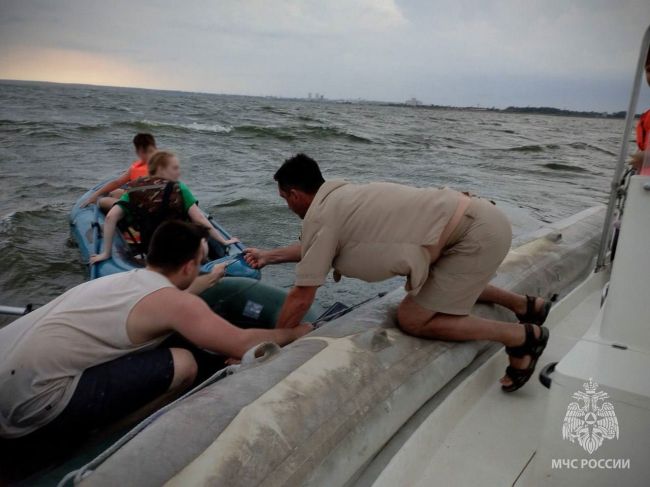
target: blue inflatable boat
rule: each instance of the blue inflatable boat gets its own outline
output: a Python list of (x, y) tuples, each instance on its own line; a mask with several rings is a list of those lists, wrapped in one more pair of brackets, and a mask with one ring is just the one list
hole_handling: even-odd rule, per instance
[[(91, 255), (100, 253), (103, 245), (103, 228), (105, 216), (98, 206), (94, 204), (81, 208), (81, 203), (91, 196), (97, 189), (104, 185), (105, 181), (91, 189), (77, 200), (70, 213), (70, 230), (71, 236), (78, 246), (84, 262), (88, 262)], [(111, 258), (90, 266), (89, 271), (89, 279), (100, 277), (137, 268), (144, 265), (143, 260), (135, 257), (122, 232), (117, 231), (114, 238)], [(257, 279), (261, 277), (260, 271), (252, 268), (243, 259), (245, 246), (240, 243), (236, 243), (219, 249), (219, 256), (204, 264), (201, 269), (202, 273), (210, 272), (214, 265), (226, 261), (230, 262), (226, 269), (226, 276), (247, 277)], [(218, 232), (226, 239), (230, 239), (231, 235), (209, 216), (209, 220)], [(216, 246), (220, 245), (215, 242)]]

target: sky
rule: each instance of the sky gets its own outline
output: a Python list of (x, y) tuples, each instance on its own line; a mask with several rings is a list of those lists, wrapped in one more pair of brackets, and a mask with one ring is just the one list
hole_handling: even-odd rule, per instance
[(267, 96), (305, 97), (310, 93), (321, 93), (331, 99), (362, 99), (400, 102), (414, 97), (428, 104), (493, 107), (522, 106), (548, 106), (582, 110), (617, 111), (626, 109), (643, 33), (650, 23), (650, 0), (190, 0), (184, 1), (0, 0), (0, 79), (18, 79)]

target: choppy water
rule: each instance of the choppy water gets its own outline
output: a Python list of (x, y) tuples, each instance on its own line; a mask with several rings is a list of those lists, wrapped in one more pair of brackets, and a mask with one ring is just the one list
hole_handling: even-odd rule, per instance
[[(266, 247), (289, 244), (297, 239), (300, 223), (279, 198), (271, 175), (286, 157), (302, 150), (319, 161), (326, 178), (344, 178), (354, 181), (384, 180), (423, 186), (447, 185), (493, 198), (511, 217), (516, 235), (605, 201), (623, 126), (620, 120), (591, 119), (286, 100), (127, 89), (40, 84), (0, 83), (0, 304), (43, 303), (85, 279), (85, 270), (76, 249), (69, 245), (67, 214), (74, 201), (88, 188), (108, 176), (120, 174), (135, 158), (130, 140), (137, 131), (151, 131), (161, 148), (173, 150), (180, 156), (184, 180), (200, 200), (201, 205), (248, 245)], [(345, 278), (341, 284), (328, 283), (318, 294), (323, 305), (337, 300), (352, 303), (398, 285), (398, 281), (369, 285)], [(279, 285), (291, 285), (293, 265), (267, 267), (262, 278)]]

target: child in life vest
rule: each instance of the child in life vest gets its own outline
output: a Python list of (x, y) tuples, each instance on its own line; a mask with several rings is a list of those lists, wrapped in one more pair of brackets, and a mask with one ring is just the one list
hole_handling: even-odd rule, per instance
[(148, 175), (148, 162), (151, 157), (156, 151), (156, 143), (153, 135), (146, 133), (138, 133), (133, 140), (135, 151), (139, 159), (131, 164), (127, 171), (115, 180), (108, 182), (96, 191), (85, 201), (81, 205), (81, 208), (91, 204), (97, 203), (104, 212), (108, 212), (121, 195), (126, 191), (121, 187), (136, 179)]
[[(207, 228), (210, 236), (223, 245), (227, 246), (240, 241), (236, 238), (226, 239), (217, 231), (198, 207), (197, 200), (184, 183), (180, 182), (180, 164), (178, 159), (173, 153), (165, 151), (159, 151), (152, 156), (148, 164), (150, 175), (145, 179), (150, 179), (153, 186), (161, 181), (174, 183), (178, 188), (178, 195), (181, 208), (169, 214), (175, 214), (174, 219), (178, 219), (177, 213), (182, 213), (182, 218)], [(103, 230), (104, 234), (103, 250), (100, 254), (91, 256), (89, 263), (93, 264), (110, 258), (112, 251), (112, 242), (118, 222), (127, 215), (130, 202), (130, 190), (127, 190), (120, 198), (117, 204), (112, 207), (106, 217)], [(156, 229), (152, 227), (151, 232)], [(153, 192), (157, 188), (152, 188)]]
[[(641, 175), (650, 175), (650, 110), (649, 110), (642, 114), (637, 125), (636, 132), (636, 138), (638, 149), (636, 153), (632, 155), (630, 163), (637, 171)], [(650, 50), (646, 59), (645, 70), (645, 74), (647, 83), (650, 87)]]

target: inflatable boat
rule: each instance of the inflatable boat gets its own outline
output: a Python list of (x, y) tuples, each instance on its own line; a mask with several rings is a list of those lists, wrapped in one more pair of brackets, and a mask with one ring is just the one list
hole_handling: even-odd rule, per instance
[[(83, 261), (88, 262), (91, 255), (100, 253), (103, 243), (102, 232), (105, 216), (96, 204), (81, 207), (82, 202), (88, 199), (96, 190), (104, 185), (105, 181), (91, 189), (77, 200), (70, 213), (69, 220), (71, 237), (78, 247)], [(135, 255), (122, 232), (116, 232), (113, 242), (112, 254), (111, 258), (93, 265), (89, 265), (89, 280), (104, 276), (133, 269), (144, 265), (144, 261)], [(236, 243), (226, 247), (212, 241), (211, 247), (211, 260), (203, 265), (201, 269), (202, 273), (210, 272), (214, 265), (226, 261), (230, 262), (225, 272), (227, 276), (247, 277), (257, 279), (261, 276), (259, 270), (254, 269), (247, 265), (243, 258), (243, 251), (245, 247), (242, 243)], [(208, 219), (214, 227), (226, 240), (232, 236), (210, 216), (206, 215)]]
[[(420, 339), (403, 334), (396, 326), (396, 308), (406, 292), (399, 288), (329, 322), (283, 349), (265, 343), (248, 352), (242, 363), (212, 377), (185, 396), (142, 422), (89, 462), (63, 476), (64, 468), (57, 470), (56, 479), (86, 486), (183, 486), (187, 485), (270, 486), (304, 485), (315, 486), (352, 486), (387, 443), (424, 405), (442, 401), (470, 371), (496, 354), (502, 347), (484, 341), (448, 342)], [(565, 297), (592, 270), (604, 217), (604, 207), (594, 207), (519, 239), (499, 269), (493, 283), (509, 290), (547, 296), (557, 293)], [(216, 310), (228, 316), (230, 305), (247, 320), (263, 317), (264, 309), (247, 303), (254, 301), (246, 291), (235, 300), (235, 294), (205, 297)], [(516, 317), (504, 308), (477, 303), (474, 314), (514, 322)], [(259, 283), (251, 289), (264, 290)], [(209, 293), (221, 294), (218, 287)]]

